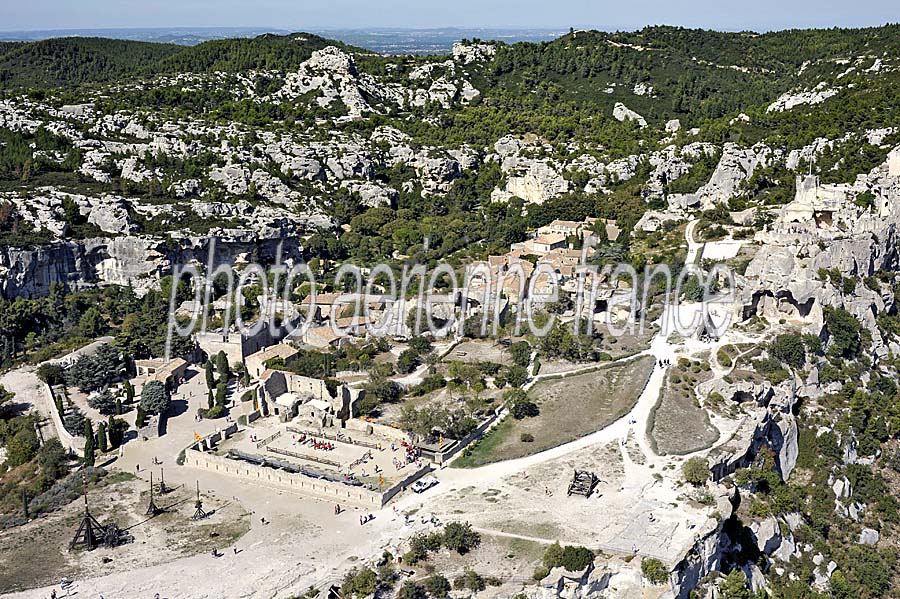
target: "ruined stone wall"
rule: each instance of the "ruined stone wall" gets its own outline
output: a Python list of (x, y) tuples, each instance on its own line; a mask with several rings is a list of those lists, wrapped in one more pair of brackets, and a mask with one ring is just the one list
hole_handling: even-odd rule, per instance
[(47, 399), (50, 417), (59, 440), (63, 447), (73, 452), (79, 456), (83, 456), (85, 443), (86, 439), (82, 436), (72, 436), (64, 427), (62, 420), (55, 406), (55, 400), (53, 392), (49, 385), (42, 383), (42, 389)]
[(297, 473), (290, 473), (206, 453), (192, 449), (186, 449), (184, 465), (211, 471), (240, 479), (251, 484), (258, 484), (317, 499), (367, 509), (380, 509), (386, 501), (384, 494), (363, 488), (313, 478)]

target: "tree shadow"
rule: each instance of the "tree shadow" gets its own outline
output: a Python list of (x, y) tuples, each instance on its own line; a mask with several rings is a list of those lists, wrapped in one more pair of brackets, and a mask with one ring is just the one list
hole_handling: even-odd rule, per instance
[(167, 413), (169, 418), (177, 417), (187, 412), (189, 408), (189, 402), (184, 399), (176, 399), (171, 401)]

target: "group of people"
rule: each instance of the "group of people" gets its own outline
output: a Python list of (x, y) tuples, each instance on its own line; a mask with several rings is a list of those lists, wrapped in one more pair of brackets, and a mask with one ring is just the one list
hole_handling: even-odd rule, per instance
[(395, 469), (399, 471), (407, 465), (416, 461), (420, 455), (419, 449), (403, 440), (399, 447), (394, 444), (391, 445), (392, 451), (396, 451), (401, 448), (404, 452), (404, 459), (398, 458), (395, 457), (392, 461)]
[(662, 367), (667, 367), (671, 365), (671, 360), (667, 359), (660, 359), (662, 360), (657, 360), (657, 366)]
[(299, 438), (296, 435), (292, 435), (293, 443), (296, 445), (300, 445), (309, 444), (314, 450), (331, 451), (335, 448), (333, 443), (325, 441), (319, 441), (312, 437), (308, 437), (304, 432)]
[(374, 519), (374, 515), (370, 513), (366, 513), (368, 514), (361, 514), (359, 517), (359, 521), (361, 526), (364, 525), (370, 521)]

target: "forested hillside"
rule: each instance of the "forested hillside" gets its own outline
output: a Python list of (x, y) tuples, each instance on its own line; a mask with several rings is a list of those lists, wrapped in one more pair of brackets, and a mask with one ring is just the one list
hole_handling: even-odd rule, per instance
[(251, 39), (230, 39), (209, 41), (195, 46), (190, 46), (98, 38), (58, 38), (29, 43), (0, 42), (0, 85), (7, 87), (51, 87), (110, 81), (156, 73), (177, 73), (184, 72), (205, 73), (217, 71), (236, 72), (254, 69), (269, 69), (288, 70), (295, 69), (315, 51), (329, 45), (333, 45), (357, 52), (365, 51), (314, 35), (302, 33), (288, 36), (264, 35)]
[(11, 87), (48, 87), (110, 81), (142, 73), (161, 59), (180, 50), (179, 46), (172, 44), (160, 44), (98, 38), (60, 38), (18, 45), (0, 57), (0, 85)]
[(310, 57), (313, 51), (329, 46), (337, 46), (347, 51), (362, 52), (366, 51), (315, 35), (306, 33), (298, 33), (286, 36), (267, 34), (252, 39), (240, 38), (209, 41), (192, 47), (187, 47), (178, 52), (166, 57), (153, 67), (154, 72), (163, 73), (186, 72), (211, 72), (215, 71), (236, 72), (248, 70), (294, 70)]

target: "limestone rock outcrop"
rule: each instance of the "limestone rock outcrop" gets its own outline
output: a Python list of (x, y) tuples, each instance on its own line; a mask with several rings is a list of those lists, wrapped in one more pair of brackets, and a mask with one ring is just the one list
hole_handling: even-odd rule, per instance
[(613, 109), (613, 118), (621, 122), (628, 121), (637, 123), (641, 127), (646, 127), (647, 123), (643, 116), (630, 109), (622, 103), (616, 103)]

